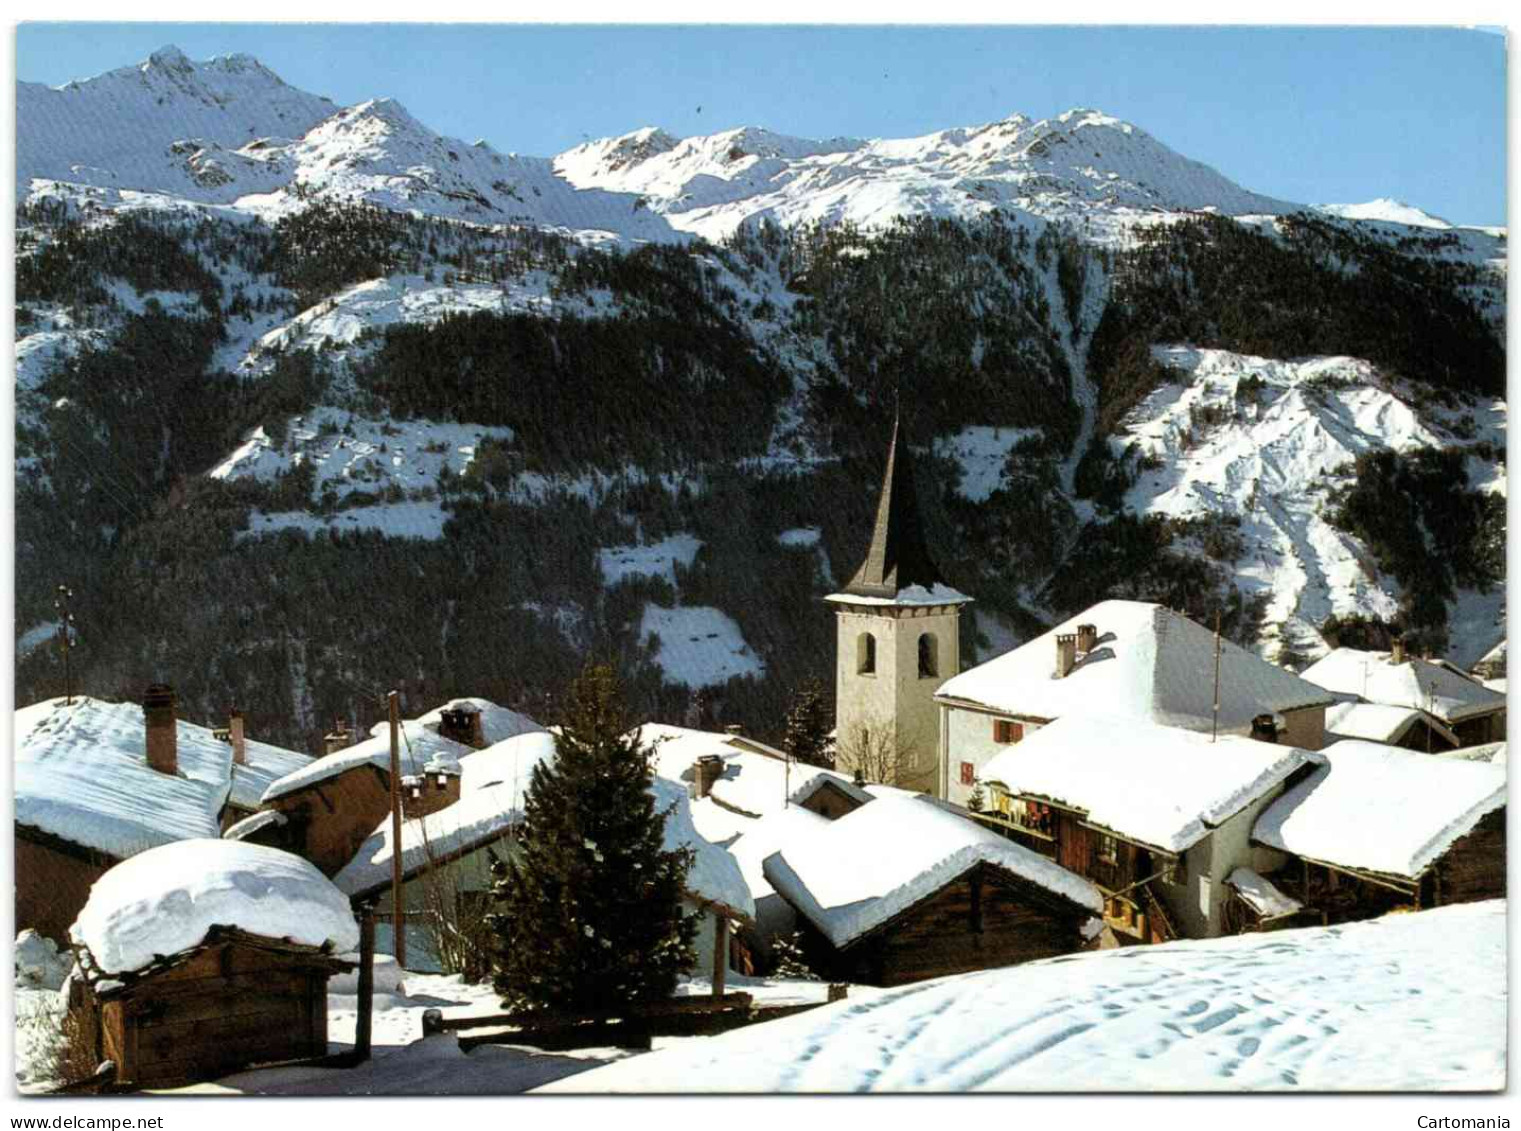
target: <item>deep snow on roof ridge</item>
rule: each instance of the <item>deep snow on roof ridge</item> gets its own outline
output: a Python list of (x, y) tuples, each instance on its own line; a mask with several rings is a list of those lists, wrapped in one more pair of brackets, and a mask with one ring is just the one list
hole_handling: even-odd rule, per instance
[[(1416, 878), (1486, 816), (1507, 804), (1507, 774), (1505, 768), (1488, 763), (1433, 757), (1397, 747), (1361, 740), (1344, 740), (1309, 756), (1322, 765), (1305, 780), (1283, 794), (1259, 815), (1252, 830), (1251, 838), (1279, 850), (1343, 866)], [(1347, 842), (1355, 847), (1349, 852), (1311, 829), (1290, 830), (1286, 836), (1284, 828), (1307, 803), (1314, 806), (1316, 794), (1335, 778), (1337, 762), (1343, 766), (1355, 789), (1365, 789), (1371, 784), (1395, 784), (1402, 771), (1408, 771), (1418, 779), (1408, 787), (1418, 791), (1418, 805), (1401, 807), (1401, 818), (1396, 828), (1415, 829), (1414, 814), (1430, 812), (1440, 801), (1430, 775), (1445, 776), (1458, 783), (1465, 775), (1478, 783), (1487, 775), (1495, 785), (1488, 793), (1479, 794), (1459, 812), (1449, 814), (1437, 828), (1413, 845), (1402, 846), (1398, 870), (1382, 866), (1392, 862), (1358, 854), (1368, 844), (1387, 843), (1387, 835), (1377, 840), (1362, 826)], [(1343, 828), (1349, 816), (1330, 805), (1347, 786), (1338, 781), (1335, 793), (1325, 793), (1323, 821), (1330, 819)]]
[[(1096, 913), (1102, 911), (1102, 900), (1096, 888), (1085, 879), (965, 818), (918, 799), (877, 797), (870, 803), (833, 821), (807, 829), (789, 845), (782, 846), (762, 861), (762, 873), (778, 892), (795, 904), (840, 948), (901, 913), (981, 861), (993, 865)], [(835, 874), (849, 854), (843, 849), (852, 842), (870, 839), (881, 825), (901, 826), (905, 817), (920, 835), (902, 839), (928, 851), (929, 864), (880, 894), (866, 895), (838, 908), (821, 905), (816, 894), (820, 878)], [(927, 844), (925, 837), (934, 837), (938, 843)], [(962, 844), (953, 843), (960, 832)], [(830, 859), (821, 865), (820, 856)]]

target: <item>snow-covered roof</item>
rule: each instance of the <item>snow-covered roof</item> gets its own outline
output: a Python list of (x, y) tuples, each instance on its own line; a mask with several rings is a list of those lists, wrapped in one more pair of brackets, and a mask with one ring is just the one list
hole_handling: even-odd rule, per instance
[(264, 828), (271, 826), (282, 826), (288, 823), (288, 818), (278, 810), (268, 809), (258, 811), (228, 827), (222, 834), (222, 839), (233, 840), (243, 840)]
[(219, 815), (229, 792), (232, 749), (205, 728), (179, 720), (177, 727), (177, 775), (171, 776), (150, 768), (146, 759), (146, 731), (142, 705), (75, 696), (71, 706), (60, 697), (15, 711), (15, 822), (118, 859), (181, 839), (219, 836)]
[(299, 771), (314, 761), (311, 756), (260, 742), (245, 740), (246, 764), (232, 766), (232, 786), (229, 803), (238, 808), (250, 810), (257, 809), (270, 785), (284, 776)]
[(1439, 752), (1439, 756), (1452, 759), (1490, 763), (1503, 766), (1507, 764), (1507, 742), (1501, 741)]
[(159, 846), (113, 867), (93, 885), (88, 901), (71, 930), (71, 939), (87, 948), (99, 972), (113, 975), (142, 969), (156, 960), (200, 945), (213, 927), (231, 927), (254, 935), (316, 947), (327, 945), (337, 954), (354, 949), (360, 935), (347, 899), (316, 867), (298, 856), (273, 848), (234, 841), (197, 839)]
[[(264, 793), (262, 800), (266, 804), (280, 797), (332, 779), (357, 767), (371, 765), (389, 775), (390, 759), (389, 725), (380, 732), (352, 746), (312, 760), (301, 768), (274, 781)], [(400, 763), (403, 774), (418, 774), (433, 757), (447, 754), (461, 761), (473, 751), (471, 747), (442, 737), (414, 719), (402, 723), (403, 740), (400, 745)]]
[(1413, 657), (1399, 664), (1392, 663), (1390, 653), (1337, 648), (1305, 670), (1302, 678), (1340, 695), (1355, 697), (1365, 702), (1422, 709), (1450, 724), (1505, 708), (1505, 697), (1448, 665)]
[(1418, 722), (1424, 718), (1430, 727), (1454, 745), (1459, 739), (1445, 724), (1418, 708), (1386, 705), (1377, 703), (1345, 702), (1335, 704), (1327, 709), (1325, 727), (1328, 737), (1343, 739), (1359, 739), (1388, 744), (1397, 743)]
[(738, 863), (753, 898), (758, 900), (773, 893), (774, 889), (764, 873), (764, 863), (767, 857), (786, 847), (795, 838), (830, 823), (829, 819), (800, 806), (790, 806), (757, 819), (747, 819), (743, 831), (728, 846), (728, 850)]
[(802, 803), (828, 781), (863, 804), (871, 796), (855, 786), (847, 774), (799, 763), (788, 764), (783, 757), (774, 757), (746, 747), (761, 747), (751, 738), (648, 722), (639, 729), (641, 741), (656, 744), (653, 762), (657, 776), (683, 785), (693, 781), (693, 765), (700, 756), (718, 756), (725, 761), (723, 772), (712, 785), (710, 796), (723, 806), (754, 817)]
[[(1022, 646), (949, 679), (937, 692), (937, 700), (969, 702), (999, 712), (1039, 719), (1056, 719), (1070, 712), (1088, 712), (1098, 703), (1108, 712), (1196, 730), (1209, 730), (1213, 719), (1215, 654), (1215, 633), (1181, 615), (1153, 603), (1113, 600), (1099, 603)], [(1219, 729), (1247, 732), (1255, 715), (1331, 703), (1333, 696), (1229, 641), (1221, 641)], [(1078, 654), (1075, 666), (1065, 678), (1055, 678), (1056, 635), (1073, 633), (1083, 624), (1095, 625), (1098, 636), (1093, 651)]]
[(737, 862), (727, 849), (709, 841), (698, 832), (693, 822), (691, 806), (686, 790), (677, 784), (658, 776), (652, 779), (657, 811), (669, 809), (663, 830), (663, 848), (668, 852), (684, 846), (694, 849), (694, 857), (685, 885), (689, 893), (752, 920), (755, 914), (754, 900)]
[[(484, 739), (488, 747), (522, 734), (540, 732), (545, 729), (529, 716), (478, 697), (465, 697), (451, 700), (411, 720), (436, 734), (441, 724), (443, 712), (447, 710), (472, 709), (480, 713)], [(372, 727), (371, 734), (377, 736), (387, 736), (389, 723), (381, 722)]]
[(1269, 792), (1310, 759), (1302, 749), (1223, 734), (1213, 743), (1206, 734), (1122, 718), (1070, 715), (1038, 729), (994, 756), (981, 772), (982, 780), (1001, 784), (1012, 794), (1043, 799), (1086, 813), (1088, 821), (1128, 839), (1177, 854), (1204, 838), (1210, 830)]
[(541, 1092), (612, 1093), (695, 1091), (714, 1093), (993, 1092), (1496, 1091), (1507, 1081), (1507, 925), (1505, 900), (1493, 900), (1339, 925), (1082, 953), (921, 982), (859, 1000), (854, 987), (847, 1001), (700, 1040), (682, 1041), (545, 1085)]
[[(462, 761), (461, 793), (458, 801), (423, 817), (402, 821), (402, 863), (404, 877), (411, 878), (431, 863), (450, 859), (498, 839), (523, 817), (523, 802), (535, 765), (555, 757), (554, 736), (542, 732), (519, 735), (474, 753)], [(386, 887), (391, 883), (394, 851), (390, 816), (381, 821), (347, 864), (333, 878), (337, 887), (351, 898)]]
[(902, 606), (923, 607), (971, 603), (971, 597), (943, 583), (936, 583), (927, 587), (923, 585), (910, 585), (898, 590), (895, 596), (883, 597), (841, 592), (828, 595), (825, 600), (835, 603), (868, 606)]
[(1484, 817), (1506, 804), (1506, 772), (1503, 766), (1428, 756), (1395, 747), (1356, 741), (1342, 741), (1312, 756), (1323, 765), (1273, 803), (1258, 817), (1252, 837), (1270, 847), (1327, 864), (1415, 879)]
[(1226, 881), (1263, 920), (1272, 919), (1296, 913), (1303, 908), (1303, 904), (1285, 894), (1267, 879), (1248, 867), (1238, 867), (1231, 872)]
[(959, 818), (923, 801), (882, 797), (833, 821), (799, 830), (762, 863), (765, 880), (840, 949), (926, 898), (980, 862), (999, 867), (1097, 914), (1103, 906), (1099, 891), (1083, 878), (967, 819)]

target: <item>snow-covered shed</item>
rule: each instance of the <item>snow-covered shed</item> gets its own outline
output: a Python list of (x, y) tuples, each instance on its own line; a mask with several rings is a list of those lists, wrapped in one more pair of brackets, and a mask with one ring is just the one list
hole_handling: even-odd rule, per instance
[(1506, 720), (1506, 695), (1484, 686), (1481, 681), (1446, 663), (1409, 656), (1400, 645), (1390, 652), (1376, 652), (1347, 648), (1337, 648), (1302, 672), (1303, 679), (1334, 693), (1339, 699), (1422, 710), (1455, 732), (1459, 745), (1472, 745), (1504, 739)]
[(323, 1056), (327, 1053), (327, 980), (350, 965), (336, 957), (357, 947), (360, 932), (346, 898), (311, 863), (277, 849), (225, 840), (197, 839), (159, 846), (114, 867), (97, 881), (69, 936), (80, 973), (70, 984), (70, 1005), (81, 1010), (99, 1059), (115, 1063), (115, 1083), (152, 1088), (211, 1078), (248, 1065)]
[(1123, 717), (1072, 714), (1031, 733), (1022, 743), (1003, 752), (984, 767), (983, 777), (992, 795), (986, 819), (1002, 826), (1031, 847), (1097, 884), (1108, 895), (1107, 922), (1118, 932), (1150, 941), (1220, 935), (1227, 877), (1239, 867), (1272, 868), (1280, 859), (1251, 847), (1250, 836), (1256, 816), (1294, 780), (1311, 772), (1310, 755), (1296, 748), (1222, 733), (1219, 737)]
[(1399, 746), (1421, 752), (1440, 752), (1460, 746), (1460, 738), (1443, 721), (1418, 708), (1352, 701), (1333, 704), (1326, 712), (1326, 736), (1328, 742), (1348, 739), (1361, 740)]
[(1097, 708), (1108, 714), (1191, 731), (1249, 734), (1270, 715), (1279, 742), (1306, 749), (1318, 749), (1324, 742), (1325, 710), (1336, 697), (1226, 639), (1219, 642), (1219, 711), (1215, 711), (1216, 636), (1214, 632), (1158, 604), (1110, 599), (1095, 605), (1026, 644), (947, 680), (934, 697), (941, 710), (941, 762), (938, 795), (966, 805), (988, 761), (1044, 726), (1070, 713), (1086, 714)]
[(1257, 842), (1295, 858), (1283, 871), (1278, 886), (1333, 921), (1369, 917), (1398, 906), (1422, 908), (1499, 897), (1505, 893), (1505, 766), (1447, 757), (1438, 758), (1373, 743), (1344, 740), (1317, 754), (1315, 771), (1276, 800), (1256, 821), (1252, 836)]
[(763, 861), (764, 877), (807, 925), (803, 948), (814, 968), (831, 976), (876, 985), (894, 985), (942, 975), (1011, 964), (1075, 951), (1083, 945), (1082, 927), (1103, 911), (1100, 893), (1092, 884), (1039, 855), (971, 821), (915, 798), (878, 798), (843, 817), (799, 831)]
[(17, 923), (60, 941), (89, 896), (90, 886), (112, 865), (145, 850), (187, 838), (216, 837), (231, 783), (232, 749), (206, 729), (174, 718), (172, 692), (164, 704), (111, 703), (85, 696), (47, 700), (15, 711), (14, 743)]

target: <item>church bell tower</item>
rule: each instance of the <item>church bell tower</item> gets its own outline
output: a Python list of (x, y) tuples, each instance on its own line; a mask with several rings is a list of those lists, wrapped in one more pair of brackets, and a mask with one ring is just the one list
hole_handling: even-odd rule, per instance
[(934, 695), (944, 681), (959, 672), (959, 618), (961, 607), (972, 600), (945, 584), (926, 547), (915, 492), (910, 449), (895, 418), (872, 538), (864, 561), (844, 589), (825, 598), (835, 606), (837, 621), (836, 703), (836, 767), (845, 772), (858, 772), (865, 780), (933, 793), (938, 779), (939, 727)]

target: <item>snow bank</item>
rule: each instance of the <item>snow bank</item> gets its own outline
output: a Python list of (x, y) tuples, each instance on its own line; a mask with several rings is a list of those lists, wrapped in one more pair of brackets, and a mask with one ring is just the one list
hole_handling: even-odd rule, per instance
[(1011, 794), (1049, 800), (1086, 813), (1086, 820), (1123, 836), (1176, 854), (1204, 838), (1212, 829), (1279, 785), (1312, 756), (1299, 749), (1227, 734), (1212, 743), (1209, 735), (1125, 719), (1073, 714), (1029, 733), (1024, 740), (997, 753), (981, 771), (981, 780), (999, 783)]
[(1339, 742), (1311, 757), (1323, 764), (1307, 779), (1287, 792), (1260, 814), (1252, 838), (1271, 847), (1328, 864), (1415, 879), (1488, 814), (1506, 805), (1506, 771), (1503, 765), (1449, 758), (1436, 758), (1394, 747), (1352, 740)]
[(192, 840), (152, 849), (114, 867), (92, 886), (90, 897), (71, 930), (72, 940), (88, 949), (99, 971), (109, 974), (139, 970), (159, 958), (198, 946), (214, 926), (231, 927), (256, 935), (312, 946), (327, 945), (339, 952), (355, 949), (360, 933), (346, 898), (310, 862), (280, 850), (233, 841)]
[(919, 800), (880, 797), (837, 820), (800, 831), (762, 864), (767, 882), (838, 947), (843, 947), (943, 887), (980, 861), (995, 865), (1096, 913), (1103, 909), (1099, 891), (1080, 877), (977, 824)]
[(1506, 911), (1502, 900), (1337, 926), (1102, 951), (929, 981), (824, 1007), (801, 1015), (638, 1056), (543, 1088), (545, 1092), (823, 1092), (1486, 1091), (1506, 1086)]
[[(1020, 647), (945, 681), (936, 698), (963, 700), (1033, 719), (1056, 719), (1070, 712), (1087, 713), (1099, 704), (1106, 713), (1196, 730), (1210, 730), (1214, 715), (1215, 636), (1212, 631), (1155, 603), (1109, 600), (1093, 606)], [(1221, 642), (1219, 727), (1224, 731), (1247, 731), (1256, 714), (1332, 702), (1332, 695), (1226, 640)], [(1056, 635), (1074, 633), (1081, 624), (1093, 624), (1099, 633), (1094, 651), (1079, 656), (1075, 668), (1064, 678), (1055, 678)]]

